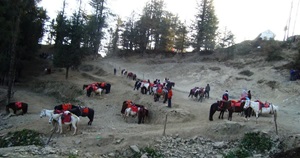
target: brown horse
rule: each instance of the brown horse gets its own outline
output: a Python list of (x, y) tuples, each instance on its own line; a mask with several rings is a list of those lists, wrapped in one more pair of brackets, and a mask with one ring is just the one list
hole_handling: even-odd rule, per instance
[[(236, 113), (240, 113), (244, 112), (244, 108), (245, 102), (240, 100), (238, 101), (231, 100), (231, 105), (228, 109), (229, 113), (228, 120), (232, 121), (232, 114), (236, 112)], [(247, 118), (248, 116), (249, 115), (244, 116)]]
[(15, 115), (17, 111), (22, 110), (21, 116), (22, 115), (26, 113), (27, 113), (28, 109), (28, 104), (23, 102), (11, 102), (13, 103), (8, 103), (10, 104), (6, 105), (6, 112), (9, 113), (10, 113), (9, 109), (12, 109), (14, 113)]
[[(146, 122), (145, 121), (145, 117), (147, 117), (149, 112), (148, 113), (148, 109), (142, 105), (136, 104), (135, 105), (132, 101), (128, 100), (129, 101), (124, 101), (122, 105), (121, 113), (126, 121), (129, 116), (136, 117), (137, 115), (138, 119), (138, 124)], [(132, 111), (133, 107), (138, 108), (138, 109), (136, 113), (133, 109)]]
[[(223, 119), (224, 112), (228, 109), (228, 110), (231, 109), (232, 109), (231, 106), (231, 101), (217, 101), (217, 102), (212, 104), (210, 108), (209, 119), (211, 121), (213, 121), (213, 116), (216, 111), (220, 111), (219, 118), (219, 119)], [(228, 118), (229, 120), (229, 117)]]

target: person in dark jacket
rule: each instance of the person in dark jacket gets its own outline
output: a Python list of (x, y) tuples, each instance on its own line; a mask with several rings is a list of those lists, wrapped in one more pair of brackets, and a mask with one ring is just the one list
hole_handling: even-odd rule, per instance
[(229, 99), (228, 90), (226, 90), (222, 97), (223, 102), (224, 101), (228, 101)]
[(251, 96), (251, 92), (252, 91), (248, 90), (248, 95), (247, 95), (250, 100), (251, 100), (252, 94)]
[(207, 94), (207, 98), (209, 98), (210, 86), (208, 83), (205, 89), (205, 93)]

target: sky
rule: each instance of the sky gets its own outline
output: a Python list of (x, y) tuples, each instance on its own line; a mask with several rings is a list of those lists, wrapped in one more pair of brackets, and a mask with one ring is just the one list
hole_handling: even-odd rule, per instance
[[(222, 30), (226, 29), (231, 31), (234, 34), (236, 43), (246, 40), (253, 40), (261, 33), (267, 30), (272, 31), (276, 35), (275, 40), (283, 40), (285, 33), (284, 28), (288, 23), (291, 11), (291, 15), (289, 31), (289, 36), (294, 35), (300, 35), (300, 5), (299, 7), (300, 0), (214, 0), (215, 13), (219, 21), (219, 28)], [(164, 0), (165, 4), (166, 4), (165, 9), (173, 13), (178, 15), (183, 22), (185, 21), (189, 26), (197, 13), (196, 7), (199, 0)], [(107, 4), (113, 13), (118, 14), (124, 21), (134, 11), (140, 14), (145, 5), (150, 0), (107, 0)], [(58, 12), (62, 7), (62, 0), (41, 0), (43, 1), (39, 4), (48, 10), (47, 11), (51, 18), (55, 18)], [(77, 0), (67, 0), (67, 11), (71, 14), (71, 10), (75, 8)], [(88, 12), (89, 10), (89, 6), (87, 3), (85, 7)], [(88, 2), (88, 0), (83, 0), (84, 2)], [(291, 10), (292, 3), (293, 5)]]

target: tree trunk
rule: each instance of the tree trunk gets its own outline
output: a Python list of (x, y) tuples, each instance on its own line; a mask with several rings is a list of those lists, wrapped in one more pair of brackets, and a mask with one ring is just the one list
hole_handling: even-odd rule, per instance
[[(7, 103), (10, 103), (10, 101), (12, 97), (12, 92), (15, 76), (16, 57), (16, 51), (18, 36), (19, 32), (20, 16), (20, 10), (16, 11), (18, 12), (16, 19), (14, 22), (13, 27), (12, 25), (14, 31), (12, 31), (12, 37), (11, 50), (10, 55), (11, 53), (10, 64), (8, 76), (8, 82), (7, 99)], [(18, 7), (18, 3), (22, 3), (17, 1), (16, 1), (12, 1), (16, 3), (16, 4), (13, 3), (13, 6), (16, 6), (16, 9), (20, 9)]]
[(66, 67), (66, 77), (65, 75), (66, 81), (68, 79), (69, 67)]

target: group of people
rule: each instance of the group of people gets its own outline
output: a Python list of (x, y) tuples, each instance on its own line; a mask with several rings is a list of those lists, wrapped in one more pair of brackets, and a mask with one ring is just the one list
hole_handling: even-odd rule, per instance
[[(241, 100), (251, 100), (252, 96), (251, 92), (249, 89), (248, 92), (244, 89), (241, 95), (240, 101)], [(222, 96), (222, 100), (224, 101), (228, 101), (229, 99), (229, 94), (228, 90), (225, 90), (225, 92)]]

